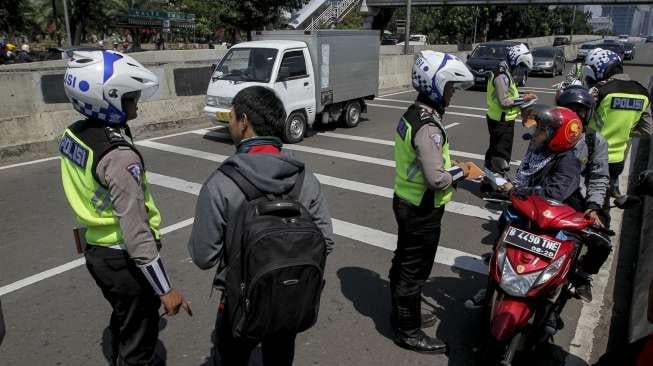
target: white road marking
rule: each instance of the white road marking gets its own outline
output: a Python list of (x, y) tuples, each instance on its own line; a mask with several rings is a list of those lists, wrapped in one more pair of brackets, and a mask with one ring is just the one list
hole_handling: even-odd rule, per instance
[[(57, 159), (60, 157), (58, 155), (50, 157), (28, 161), (4, 166), (0, 166), (0, 170), (3, 170), (23, 166), (41, 163)], [(170, 134), (141, 140), (136, 140), (135, 143), (142, 142), (153, 141), (166, 138), (171, 137), (179, 136), (193, 133), (194, 131), (190, 130), (192, 131), (188, 131)], [(212, 129), (216, 131), (228, 128), (228, 126), (218, 126)], [(205, 130), (204, 128), (200, 130)]]
[(378, 99), (382, 97), (390, 96), (395, 95), (402, 94), (410, 92), (415, 92), (415, 90), (413, 89), (411, 89), (407, 90), (393, 93), (385, 94), (380, 96), (374, 99)]
[[(333, 218), (332, 221), (334, 234), (352, 239), (366, 244), (375, 246), (389, 250), (394, 250), (396, 247), (397, 235)], [(454, 249), (449, 248), (439, 245), (435, 262), (468, 270), (483, 274), (487, 274), (487, 266), (479, 256), (474, 255)], [(201, 185), (197, 183), (182, 180), (178, 178), (165, 176), (153, 173), (148, 173), (148, 181), (153, 184), (180, 191), (197, 195), (200, 191)]]
[[(598, 274), (593, 276), (593, 298), (592, 302), (588, 303), (583, 302), (579, 318), (573, 338), (570, 344), (570, 348), (569, 355), (566, 359), (565, 364), (571, 366), (576, 364), (573, 359), (572, 355), (577, 357), (587, 362), (590, 362), (594, 345), (595, 331), (600, 322), (602, 309), (604, 304), (604, 299), (612, 269), (612, 265), (615, 253), (612, 253), (608, 258), (601, 268)], [(622, 210), (613, 208), (609, 211), (612, 218), (611, 227), (615, 228), (615, 239), (614, 246), (619, 245), (619, 238), (621, 237), (623, 213)], [(625, 161), (625, 168), (619, 179), (619, 183), (621, 187), (627, 187), (630, 170), (631, 151), (629, 151)]]
[(453, 122), (455, 123), (453, 123), (448, 124), (444, 126), (443, 125), (444, 129), (448, 129), (459, 125), (462, 123)]
[[(474, 107), (468, 106), (454, 105), (450, 105), (449, 108), (453, 107), (454, 108), (466, 109), (482, 111), (487, 111), (487, 108)], [(401, 103), (408, 104), (412, 104), (413, 102), (411, 101), (386, 98), (377, 98), (374, 100), (387, 101)], [(445, 114), (449, 114), (452, 112), (448, 112)]]
[(40, 159), (24, 162), (10, 165), (2, 166), (1, 165), (0, 170), (3, 170), (17, 167), (29, 165), (54, 160), (60, 158), (57, 156), (53, 156), (55, 157), (51, 157)]
[(538, 87), (526, 86), (524, 87), (519, 87), (520, 91), (522, 89), (529, 89), (538, 90), (549, 91), (553, 90), (554, 91), (558, 89), (548, 87), (544, 88), (542, 87)]
[[(334, 234), (367, 244), (390, 250), (395, 250), (397, 235), (340, 220), (334, 218), (332, 221)], [(479, 256), (449, 248), (440, 245), (434, 262), (483, 274), (487, 274), (487, 267)], [(0, 296), (2, 296), (81, 266), (85, 264), (85, 258), (82, 257), (7, 285), (0, 288)], [(195, 195), (199, 195), (201, 184), (183, 180), (179, 178), (162, 175), (151, 172), (147, 173), (149, 183), (155, 185)], [(162, 235), (175, 231), (193, 224), (195, 218), (191, 218), (161, 229)]]
[[(445, 115), (450, 115), (463, 116), (468, 117), (486, 119), (485, 115), (480, 115), (464, 113), (447, 111)], [(368, 104), (370, 103), (366, 104), (369, 106), (385, 108), (394, 109), (405, 111), (406, 109), (405, 107), (388, 105), (380, 104)]]
[[(85, 264), (85, 258), (81, 257), (67, 263), (36, 274), (2, 287), (0, 287), (0, 296), (2, 296), (49, 278), (76, 268)], [(194, 219), (191, 218), (166, 227), (161, 229), (161, 234), (164, 235), (192, 224)]]
[[(318, 135), (329, 137), (349, 140), (372, 143), (386, 145), (390, 146), (394, 146), (394, 141), (353, 135), (344, 134), (329, 132), (323, 132)], [(463, 152), (455, 150), (450, 150), (451, 155), (464, 157), (472, 159), (480, 160), (484, 160), (485, 157), (483, 155), (471, 153)], [(521, 161), (511, 161), (510, 164), (516, 166), (520, 165)]]
[[(317, 179), (323, 184), (343, 189), (390, 198), (393, 196), (393, 190), (389, 188), (336, 177), (319, 174), (315, 174)], [(469, 204), (452, 201), (445, 206), (446, 211), (459, 214), (489, 220), (497, 220), (501, 212), (494, 210), (490, 210)], [(218, 162), (222, 162), (227, 158), (223, 155), (217, 154), (165, 144), (148, 142), (147, 147), (202, 159)], [(159, 179), (165, 179), (162, 181), (169, 182), (175, 178), (169, 178), (152, 172), (148, 172), (148, 178), (151, 179), (151, 183), (161, 185)], [(176, 187), (180, 187), (185, 181), (179, 179)], [(296, 145), (287, 145), (290, 146), (298, 146)]]
[(554, 91), (536, 90), (530, 89), (531, 88), (527, 88), (525, 89), (520, 89), (520, 92), (532, 92), (536, 94), (540, 93), (547, 94), (556, 94), (556, 92)]

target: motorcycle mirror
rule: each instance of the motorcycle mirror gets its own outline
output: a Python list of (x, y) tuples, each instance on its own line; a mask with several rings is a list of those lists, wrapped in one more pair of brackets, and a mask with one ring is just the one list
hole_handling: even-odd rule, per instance
[(638, 196), (632, 195), (627, 195), (616, 198), (614, 201), (615, 206), (621, 209), (631, 209), (638, 206), (641, 202), (641, 200)]

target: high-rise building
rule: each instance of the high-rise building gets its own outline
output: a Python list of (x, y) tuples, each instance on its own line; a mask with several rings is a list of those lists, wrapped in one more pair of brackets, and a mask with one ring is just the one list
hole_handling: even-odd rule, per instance
[(613, 24), (613, 32), (617, 34), (626, 34), (636, 36), (653, 32), (653, 6), (649, 5), (612, 6), (604, 5), (602, 8), (602, 16), (612, 18)]

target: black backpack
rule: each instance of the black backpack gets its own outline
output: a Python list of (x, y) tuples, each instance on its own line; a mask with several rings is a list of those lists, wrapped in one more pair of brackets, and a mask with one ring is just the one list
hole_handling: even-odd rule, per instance
[(324, 270), (326, 258), (326, 241), (321, 231), (312, 219), (308, 211), (298, 200), (304, 177), (304, 170), (301, 171), (291, 191), (280, 196), (263, 193), (232, 165), (225, 163), (218, 169), (233, 180), (245, 195), (245, 200), (237, 212), (235, 220), (230, 220), (226, 232), (226, 255), (228, 268), (226, 274), (226, 314), (230, 322), (233, 338), (258, 341), (280, 334), (297, 334), (316, 324), (321, 293), (324, 285)]

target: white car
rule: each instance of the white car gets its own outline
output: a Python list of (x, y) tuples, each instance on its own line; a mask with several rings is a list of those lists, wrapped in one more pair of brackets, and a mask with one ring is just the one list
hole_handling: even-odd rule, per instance
[(625, 35), (619, 35), (617, 41), (620, 42), (627, 42), (629, 39), (629, 35), (623, 34)]

